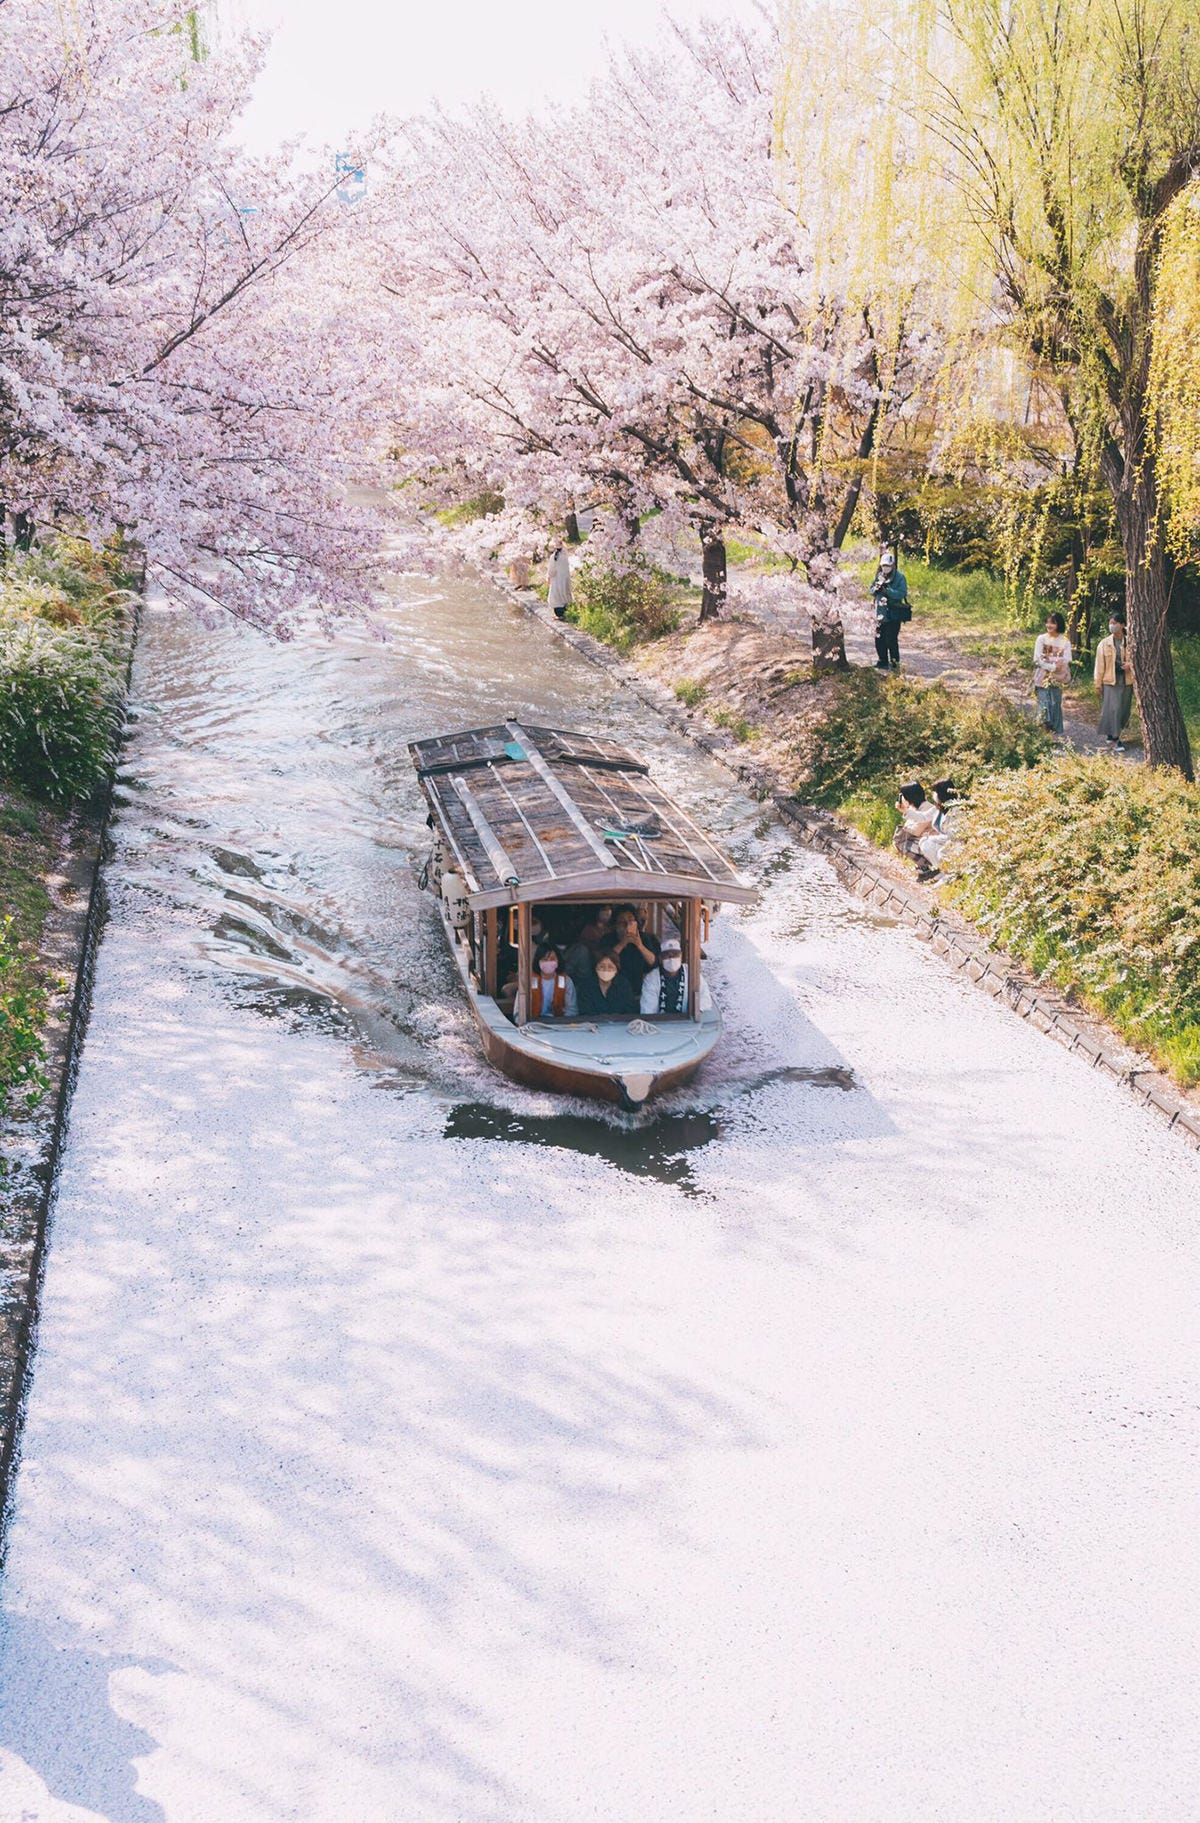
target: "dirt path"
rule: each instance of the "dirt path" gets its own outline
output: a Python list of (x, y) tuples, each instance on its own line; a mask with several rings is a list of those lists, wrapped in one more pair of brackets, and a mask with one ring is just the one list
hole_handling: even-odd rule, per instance
[[(999, 669), (963, 649), (950, 638), (921, 623), (919, 604), (914, 610), (914, 620), (903, 628), (900, 640), (903, 673), (929, 680), (940, 679), (957, 690), (999, 689), (1033, 719), (1037, 710), (1028, 673)], [(873, 666), (875, 661), (873, 609), (864, 592), (847, 576), (842, 576), (841, 601), (847, 657), (852, 665)], [(816, 593), (797, 581), (793, 608), (761, 607), (748, 596), (738, 603), (739, 614), (749, 609), (754, 618), (777, 635), (802, 643), (806, 659), (811, 651), (811, 621), (809, 605)], [(1095, 753), (1106, 747), (1096, 731), (1094, 709), (1090, 718), (1081, 712), (1079, 703), (1068, 698), (1064, 703), (1064, 731), (1066, 743), (1082, 752)], [(1130, 742), (1127, 758), (1138, 763), (1144, 758), (1140, 741), (1135, 735)]]

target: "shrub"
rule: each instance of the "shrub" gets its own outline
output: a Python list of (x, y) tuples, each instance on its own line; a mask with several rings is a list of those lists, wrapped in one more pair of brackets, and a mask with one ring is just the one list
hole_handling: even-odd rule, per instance
[(1065, 755), (1018, 778), (997, 776), (985, 780), (963, 818), (964, 832), (955, 849), (956, 878), (949, 889), (971, 918), (1041, 975), (1080, 995), (1135, 1042), (1154, 1052), (1184, 1083), (1200, 1080), (1200, 791), (1174, 773), (1116, 766), (1109, 759)]
[(579, 565), (574, 584), (576, 600), (566, 615), (574, 624), (621, 651), (628, 651), (636, 644), (664, 636), (678, 629), (679, 611), (671, 604), (672, 586), (669, 578), (643, 558), (634, 557), (617, 566), (606, 566), (590, 560)]
[(40, 619), (0, 610), (0, 774), (59, 805), (91, 793), (101, 781), (113, 755), (119, 677), (116, 665), (96, 637), (85, 628), (55, 627)]
[(874, 796), (890, 807), (903, 780), (918, 777), (928, 786), (935, 777), (948, 776), (964, 792), (982, 772), (1031, 766), (1052, 749), (1050, 738), (1005, 697), (995, 692), (984, 695), (954, 693), (941, 683), (919, 684), (903, 679), (882, 677), (873, 670), (857, 670), (838, 680), (836, 694), (827, 714), (813, 730), (807, 764), (807, 795), (818, 804), (840, 807), (854, 799), (861, 814), (867, 798)]
[(14, 1103), (23, 1100), (27, 1106), (35, 1105), (47, 1088), (44, 1046), (41, 1033), (46, 1014), (46, 996), (29, 963), (11, 939), (12, 918), (0, 920), (0, 1116), (10, 1112)]
[(97, 549), (82, 539), (59, 535), (33, 551), (11, 554), (3, 568), (1, 601), (7, 615), (46, 620), (55, 626), (87, 626), (105, 638), (113, 632), (129, 596), (130, 577), (123, 568), (127, 555), (112, 547)]
[(707, 686), (699, 681), (683, 679), (674, 684), (674, 695), (688, 707), (695, 707), (707, 696)]

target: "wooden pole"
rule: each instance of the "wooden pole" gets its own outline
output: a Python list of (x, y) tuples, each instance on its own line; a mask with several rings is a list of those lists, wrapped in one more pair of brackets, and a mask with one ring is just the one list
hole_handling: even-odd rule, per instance
[(684, 941), (684, 950), (688, 971), (688, 1017), (695, 1022), (699, 1016), (701, 968), (701, 902), (697, 899), (689, 899), (686, 903), (686, 935)]
[(530, 905), (523, 903), (517, 906), (518, 990), (514, 1012), (514, 1023), (520, 1027), (527, 1022), (531, 999), (532, 977), (532, 961), (530, 927)]
[(496, 908), (488, 908), (484, 914), (483, 992), (493, 997), (498, 994), (500, 985), (498, 978), (498, 913)]

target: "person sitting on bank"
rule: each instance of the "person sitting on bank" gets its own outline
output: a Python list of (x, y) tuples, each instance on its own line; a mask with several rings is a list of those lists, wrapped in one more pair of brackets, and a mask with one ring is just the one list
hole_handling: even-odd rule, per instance
[(631, 1018), (638, 1010), (636, 997), (628, 978), (623, 974), (615, 951), (611, 948), (602, 950), (597, 957), (593, 971), (578, 983), (578, 1003), (580, 1012), (586, 1016), (618, 1015)]
[(917, 847), (920, 860), (928, 872), (935, 873), (940, 871), (947, 849), (954, 835), (954, 813), (960, 802), (950, 779), (936, 781), (931, 790), (931, 796), (936, 812), (930, 832), (918, 839)]
[(1122, 737), (1130, 717), (1133, 701), (1133, 673), (1127, 646), (1125, 616), (1117, 611), (1110, 618), (1108, 636), (1099, 642), (1095, 654), (1094, 677), (1095, 686), (1102, 696), (1098, 732), (1106, 741), (1109, 751), (1120, 754), (1126, 751)]
[(538, 955), (531, 985), (529, 1018), (534, 1019), (560, 1018), (573, 1019), (579, 1014), (575, 984), (562, 968), (557, 950), (551, 944)]
[[(643, 1016), (688, 1014), (689, 1006), (689, 981), (687, 965), (683, 962), (681, 940), (677, 937), (667, 936), (662, 943), (659, 965), (648, 971), (641, 986), (640, 1011)], [(711, 1008), (711, 997), (703, 977), (700, 983), (699, 1004), (701, 1012)]]
[(631, 904), (624, 904), (618, 908), (615, 921), (616, 934), (614, 947), (617, 954), (621, 973), (628, 979), (636, 997), (640, 995), (641, 987), (647, 972), (657, 966), (659, 958), (658, 940), (650, 933), (643, 935), (636, 908)]
[(905, 858), (918, 862), (922, 860), (919, 847), (920, 840), (934, 832), (938, 818), (938, 806), (927, 797), (919, 780), (901, 786), (896, 806), (903, 820), (893, 836), (893, 844), (898, 854)]

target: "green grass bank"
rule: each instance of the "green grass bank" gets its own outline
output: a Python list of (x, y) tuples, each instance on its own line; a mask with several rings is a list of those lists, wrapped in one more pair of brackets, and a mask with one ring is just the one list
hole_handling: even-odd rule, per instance
[(130, 634), (134, 578), (121, 551), (98, 551), (80, 539), (60, 537), (30, 552), (8, 552), (0, 564), (0, 1116), (34, 1106), (46, 1088), (43, 1037), (49, 985), (40, 948), (49, 904), (47, 885), (71, 811), (91, 798), (106, 777), (114, 755), (123, 666)]

